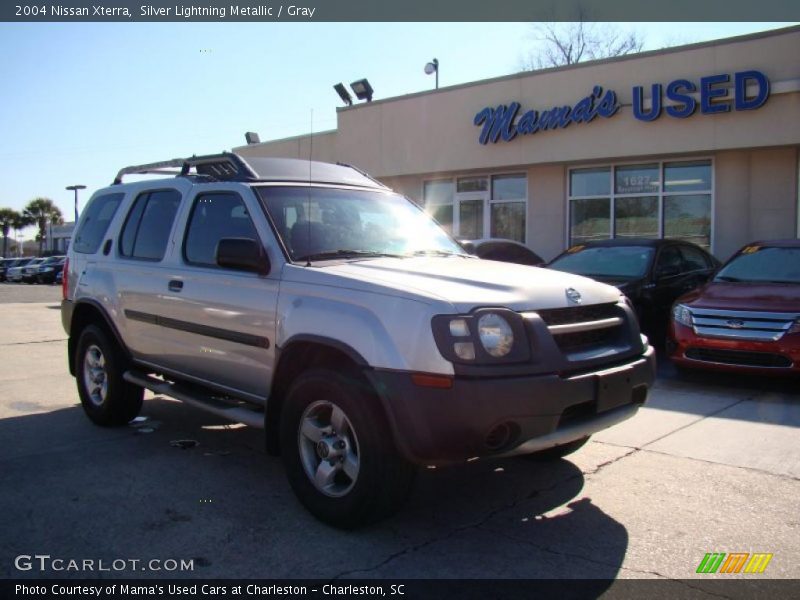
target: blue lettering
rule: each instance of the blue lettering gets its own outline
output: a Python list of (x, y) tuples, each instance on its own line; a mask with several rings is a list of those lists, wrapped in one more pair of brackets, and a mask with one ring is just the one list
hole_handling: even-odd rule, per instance
[[(769, 82), (764, 74), (759, 71), (744, 71), (735, 73), (735, 110), (750, 110), (758, 108), (765, 103), (769, 95), (770, 89)], [(750, 79), (758, 84), (758, 91), (755, 97), (751, 99), (747, 99), (746, 93), (747, 83)]]
[(602, 86), (594, 86), (591, 94), (572, 106), (560, 106), (539, 112), (532, 110), (527, 111), (517, 120), (521, 105), (517, 101), (507, 105), (499, 105), (495, 108), (485, 107), (476, 114), (473, 120), (474, 125), (482, 127), (479, 139), (480, 144), (496, 143), (500, 140), (511, 141), (518, 135), (529, 135), (541, 131), (565, 128), (572, 123), (588, 123), (598, 116), (607, 118), (613, 116), (619, 109), (616, 93), (610, 89), (603, 94)]
[[(618, 111), (619, 107), (617, 100), (616, 93), (612, 90), (608, 90), (600, 101), (596, 108), (597, 115), (606, 118), (613, 116)], [(599, 96), (599, 92), (603, 89), (595, 86), (595, 95)]]
[(525, 135), (533, 133), (538, 129), (537, 124), (537, 113), (535, 110), (531, 110), (524, 113), (517, 123), (517, 130), (519, 134)]
[(494, 109), (487, 107), (478, 112), (473, 120), (476, 126), (483, 124), (483, 128), (478, 141), (482, 144), (486, 144), (490, 141), (495, 144), (501, 136), (504, 141), (511, 141), (516, 137), (517, 131), (514, 126), (513, 121), (520, 107), (520, 103), (514, 102), (508, 106), (500, 105)]
[(649, 112), (645, 113), (643, 106), (643, 86), (635, 86), (633, 89), (633, 96), (632, 105), (634, 117), (639, 120), (648, 122), (654, 120), (660, 116), (662, 108), (662, 89), (661, 84), (653, 84), (651, 87), (651, 107)]
[(701, 112), (705, 114), (711, 114), (728, 112), (730, 108), (729, 104), (722, 102), (713, 103), (712, 99), (727, 95), (725, 88), (714, 88), (713, 86), (724, 83), (727, 83), (730, 79), (729, 75), (725, 74), (719, 74), (701, 78), (700, 82), (701, 104)]
[(665, 110), (671, 116), (678, 118), (685, 118), (690, 116), (695, 112), (697, 104), (696, 100), (688, 94), (696, 91), (696, 87), (693, 82), (683, 79), (672, 81), (667, 87), (666, 93), (667, 99), (682, 104), (678, 106), (667, 106)]

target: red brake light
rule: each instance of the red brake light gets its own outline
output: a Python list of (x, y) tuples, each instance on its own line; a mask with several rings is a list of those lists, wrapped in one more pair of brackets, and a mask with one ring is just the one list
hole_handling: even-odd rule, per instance
[(67, 299), (68, 280), (69, 260), (68, 257), (65, 261), (64, 266), (62, 272), (62, 299), (65, 300)]

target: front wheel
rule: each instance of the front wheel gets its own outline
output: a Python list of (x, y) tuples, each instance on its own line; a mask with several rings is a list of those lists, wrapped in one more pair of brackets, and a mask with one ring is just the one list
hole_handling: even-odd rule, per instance
[(356, 375), (341, 374), (327, 369), (315, 369), (303, 373), (290, 387), (282, 413), (280, 434), (281, 452), (290, 484), (300, 501), (314, 516), (333, 526), (348, 529), (376, 521), (396, 511), (408, 495), (416, 472), (415, 467), (399, 455), (392, 441), (392, 435), (378, 399), (367, 391), (366, 383)]
[(143, 388), (126, 382), (123, 378), (124, 357), (117, 346), (102, 329), (94, 325), (89, 325), (81, 333), (77, 345), (75, 370), (78, 390), (83, 408), (89, 418), (96, 424), (103, 426), (115, 426), (124, 425), (139, 414), (143, 399)]

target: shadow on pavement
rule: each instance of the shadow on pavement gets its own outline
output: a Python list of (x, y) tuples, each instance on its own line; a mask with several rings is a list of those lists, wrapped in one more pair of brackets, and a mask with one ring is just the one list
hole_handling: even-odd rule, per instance
[[(89, 423), (79, 406), (0, 420), (0, 438), (7, 441), (0, 451), (0, 486), (5, 491), (0, 502), (0, 577), (123, 577), (368, 578), (379, 577), (446, 578), (615, 578), (628, 546), (627, 530), (581, 494), (585, 482), (582, 472), (567, 459), (545, 464), (521, 459), (482, 461), (449, 468), (423, 469), (407, 505), (393, 518), (356, 532), (342, 532), (319, 523), (303, 509), (288, 486), (280, 460), (264, 454), (262, 432), (238, 426), (164, 398), (146, 400), (141, 422), (116, 429), (102, 429)], [(75, 559), (158, 558), (195, 559), (192, 572), (17, 572), (13, 566), (15, 555), (36, 553)], [(173, 445), (176, 440), (195, 440), (195, 444)]]

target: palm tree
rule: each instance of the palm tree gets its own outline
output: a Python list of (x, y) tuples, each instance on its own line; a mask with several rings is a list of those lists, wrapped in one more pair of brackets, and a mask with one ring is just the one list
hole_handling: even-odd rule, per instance
[(43, 246), (46, 235), (47, 227), (48, 223), (53, 224), (59, 224), (63, 223), (63, 217), (59, 208), (48, 198), (39, 197), (29, 202), (23, 211), (23, 217), (29, 220), (33, 224), (37, 224), (39, 231), (38, 235), (39, 247), (39, 255), (41, 256), (43, 252)]
[(0, 208), (0, 227), (2, 228), (3, 244), (3, 249), (2, 256), (6, 258), (8, 250), (8, 237), (10, 229), (14, 228), (15, 230), (18, 222), (21, 218), (21, 214), (13, 209), (7, 208)]

